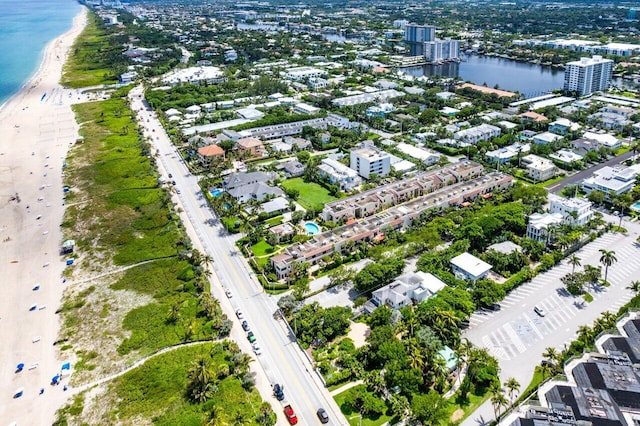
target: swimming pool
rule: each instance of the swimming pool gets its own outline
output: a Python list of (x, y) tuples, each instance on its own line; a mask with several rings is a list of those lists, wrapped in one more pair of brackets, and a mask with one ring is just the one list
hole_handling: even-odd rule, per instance
[(210, 190), (210, 194), (214, 197), (217, 197), (221, 195), (222, 191), (221, 189), (212, 189), (214, 190)]
[(631, 209), (637, 212), (640, 212), (640, 201), (636, 202), (632, 205), (631, 204)]
[(312, 222), (306, 222), (304, 225), (306, 232), (307, 235), (315, 235), (319, 233), (320, 232), (320, 228), (316, 223)]

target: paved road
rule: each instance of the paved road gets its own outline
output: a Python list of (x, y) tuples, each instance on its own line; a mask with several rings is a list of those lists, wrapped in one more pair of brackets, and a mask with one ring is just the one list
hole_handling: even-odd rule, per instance
[[(320, 407), (327, 409), (332, 425), (347, 425), (346, 420), (328, 391), (322, 384), (303, 353), (299, 348), (291, 332), (284, 323), (273, 318), (273, 314), (277, 308), (276, 299), (265, 294), (243, 257), (234, 245), (234, 238), (228, 235), (218, 219), (208, 207), (205, 199), (198, 186), (196, 177), (191, 175), (161, 126), (151, 113), (143, 110), (141, 123), (147, 135), (151, 136), (163, 169), (173, 177), (168, 180), (175, 180), (182, 207), (188, 217), (187, 230), (193, 230), (206, 253), (213, 258), (214, 282), (212, 293), (217, 299), (224, 299), (224, 289), (230, 289), (233, 296), (222, 304), (223, 308), (230, 303), (234, 311), (239, 309), (255, 334), (263, 353), (257, 359), (270, 382), (283, 384), (286, 398), (284, 402), (291, 403), (300, 420), (300, 425), (320, 424), (314, 412)], [(246, 353), (252, 351), (237, 319), (232, 312), (230, 316), (235, 320), (232, 336)], [(131, 92), (132, 108), (138, 112), (143, 105), (142, 99), (136, 96), (142, 92), (139, 87)], [(279, 424), (285, 424), (281, 409), (276, 408), (279, 416)], [(271, 402), (274, 407), (278, 406), (274, 398)], [(270, 397), (263, 394), (264, 399)]]
[(633, 150), (625, 153), (594, 166), (585, 170), (583, 170), (568, 177), (559, 182), (554, 183), (546, 187), (547, 190), (552, 193), (559, 193), (566, 185), (574, 185), (579, 183), (586, 178), (590, 177), (594, 172), (606, 166), (614, 166), (625, 161), (633, 156)]
[[(503, 382), (510, 377), (515, 377), (522, 386), (521, 390), (528, 385), (533, 375), (534, 368), (541, 360), (545, 348), (552, 347), (561, 350), (576, 337), (577, 328), (582, 325), (589, 325), (605, 311), (615, 312), (633, 296), (625, 287), (640, 276), (640, 248), (635, 242), (640, 232), (640, 225), (624, 221), (623, 226), (630, 230), (628, 235), (613, 233), (606, 234), (577, 252), (582, 264), (599, 265), (600, 249), (614, 250), (619, 261), (609, 268), (608, 279), (613, 285), (588, 290), (594, 297), (594, 302), (582, 304), (582, 299), (561, 293), (557, 290), (563, 287), (560, 278), (573, 269), (565, 262), (536, 277), (529, 283), (511, 292), (501, 304), (502, 308), (499, 312), (476, 312), (470, 319), (470, 328), (463, 334), (475, 345), (486, 348), (498, 359), (501, 369), (500, 376)], [(461, 424), (465, 426), (476, 426), (494, 418), (491, 403), (486, 403)], [(546, 317), (539, 317), (532, 309), (536, 305), (546, 310)], [(607, 219), (617, 222), (617, 218), (607, 215)]]

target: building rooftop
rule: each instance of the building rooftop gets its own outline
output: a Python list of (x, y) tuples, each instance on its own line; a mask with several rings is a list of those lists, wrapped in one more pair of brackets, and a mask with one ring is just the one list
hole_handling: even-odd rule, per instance
[(450, 262), (455, 266), (461, 270), (466, 272), (470, 275), (475, 276), (479, 276), (489, 271), (492, 267), (491, 265), (476, 257), (467, 252), (465, 252), (453, 258)]

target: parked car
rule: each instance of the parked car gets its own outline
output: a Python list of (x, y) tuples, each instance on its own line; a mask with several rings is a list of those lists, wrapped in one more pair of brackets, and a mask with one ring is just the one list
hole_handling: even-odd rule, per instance
[(252, 333), (251, 331), (247, 333), (247, 339), (248, 339), (250, 343), (254, 343), (256, 340), (256, 338), (253, 332)]
[(242, 311), (241, 313), (240, 309), (237, 309), (236, 312), (235, 312), (238, 319), (242, 319), (244, 317)]
[(284, 406), (284, 413), (286, 416), (288, 420), (291, 425), (294, 425), (298, 423), (298, 419), (293, 409), (290, 404)]
[(245, 319), (241, 324), (244, 331), (246, 332), (250, 331), (250, 327), (247, 321)]
[(227, 289), (226, 291), (225, 289), (225, 293), (226, 297), (231, 298), (232, 298), (232, 293), (231, 291)]
[(173, 177), (171, 173), (169, 173), (168, 176), (170, 178), (172, 178)]
[(543, 308), (536, 306), (534, 308), (534, 312), (540, 316), (540, 317), (544, 317), (546, 314), (545, 310)]
[(257, 343), (253, 343), (252, 346), (253, 352), (258, 356), (262, 354), (262, 353), (261, 349)]
[(282, 401), (285, 397), (284, 395), (282, 386), (280, 384), (276, 384), (273, 386), (274, 396), (275, 396), (277, 400)]
[(325, 424), (329, 422), (329, 417), (327, 413), (323, 408), (319, 408), (317, 411), (317, 416), (321, 423)]

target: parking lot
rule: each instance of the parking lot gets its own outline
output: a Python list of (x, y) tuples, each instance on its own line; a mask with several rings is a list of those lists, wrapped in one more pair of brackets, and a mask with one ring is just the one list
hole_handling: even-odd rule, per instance
[[(586, 289), (595, 299), (591, 304), (584, 302), (581, 297), (575, 297), (566, 292), (560, 279), (573, 269), (565, 262), (549, 271), (534, 278), (531, 282), (512, 292), (501, 302), (501, 310), (496, 312), (490, 311), (475, 312), (470, 319), (470, 326), (466, 333), (467, 337), (477, 345), (485, 347), (499, 360), (512, 360), (529, 348), (535, 347), (550, 336), (560, 334), (564, 336), (563, 342), (567, 343), (571, 341), (578, 326), (588, 322), (585, 317), (586, 312), (600, 299), (608, 300), (606, 311), (615, 312), (631, 298), (632, 294), (624, 288), (632, 280), (640, 276), (640, 264), (637, 260), (640, 255), (640, 251), (634, 243), (632, 238), (610, 233), (589, 244), (577, 253), (583, 265), (589, 264), (599, 266), (600, 249), (614, 250), (619, 261), (609, 268), (608, 280), (612, 283), (611, 287), (594, 286)], [(544, 318), (534, 312), (534, 305), (542, 308), (545, 312)]]

